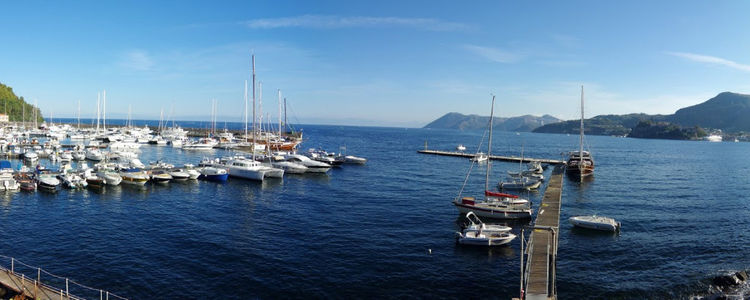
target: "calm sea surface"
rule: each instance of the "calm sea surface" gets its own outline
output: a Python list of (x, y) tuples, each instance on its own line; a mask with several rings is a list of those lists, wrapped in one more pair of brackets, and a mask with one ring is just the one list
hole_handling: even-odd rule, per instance
[[(328, 176), (291, 176), (261, 183), (231, 178), (226, 184), (200, 181), (159, 185), (107, 187), (103, 192), (62, 190), (57, 194), (15, 192), (0, 194), (0, 253), (95, 288), (102, 288), (130, 298), (179, 298), (377, 297), (439, 297), (508, 298), (519, 295), (519, 239), (507, 246), (490, 249), (456, 246), (454, 236), (460, 216), (450, 201), (457, 195), (470, 164), (467, 159), (417, 154), (426, 142), (430, 149), (452, 150), (460, 143), (475, 151), (484, 133), (441, 130), (307, 125), (302, 149), (321, 147), (335, 151), (344, 145), (349, 153), (369, 158), (367, 165), (333, 169)], [(750, 265), (750, 201), (746, 200), (750, 192), (750, 144), (652, 140), (591, 136), (586, 138), (598, 164), (594, 180), (582, 185), (564, 182), (557, 278), (559, 297), (566, 299), (593, 298), (680, 298), (706, 291), (711, 277), (722, 272), (745, 269)], [(523, 156), (556, 159), (577, 146), (577, 136), (495, 132), (493, 154)], [(160, 159), (176, 164), (197, 163), (202, 157), (229, 155), (226, 151), (192, 152), (174, 148), (143, 145), (142, 162)], [(566, 219), (573, 215), (601, 214), (615, 218), (623, 223), (621, 235), (595, 234), (573, 229)], [(481, 196), (486, 165), (474, 168), (464, 195)], [(495, 162), (492, 168), (492, 187), (509, 170), (518, 170), (519, 164)], [(542, 193), (529, 193), (536, 213)], [(512, 223), (516, 233), (530, 222)]]

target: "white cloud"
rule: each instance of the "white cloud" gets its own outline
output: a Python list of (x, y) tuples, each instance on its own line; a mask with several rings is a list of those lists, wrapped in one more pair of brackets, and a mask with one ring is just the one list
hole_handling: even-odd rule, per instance
[(256, 19), (243, 22), (243, 24), (252, 29), (300, 28), (330, 29), (360, 27), (405, 27), (424, 30), (437, 31), (461, 31), (470, 29), (469, 25), (453, 22), (447, 22), (430, 18), (411, 18), (389, 17), (367, 17), (361, 16), (347, 17), (323, 15), (305, 15), (301, 16), (277, 18)]
[(743, 71), (750, 72), (750, 65), (742, 64), (729, 60), (717, 57), (712, 56), (689, 53), (681, 52), (666, 52), (666, 54), (683, 58), (691, 61), (710, 64), (719, 65), (724, 66)]
[(147, 71), (153, 69), (154, 63), (152, 59), (146, 51), (140, 50), (132, 50), (123, 54), (120, 60), (120, 65), (125, 68), (140, 71)]
[(463, 47), (469, 51), (490, 60), (494, 62), (505, 63), (511, 63), (520, 61), (524, 56), (520, 54), (500, 49), (488, 47), (479, 46), (475, 45), (464, 45)]

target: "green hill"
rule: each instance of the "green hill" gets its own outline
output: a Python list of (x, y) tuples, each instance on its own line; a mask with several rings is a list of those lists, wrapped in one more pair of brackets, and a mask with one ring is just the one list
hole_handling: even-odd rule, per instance
[(720, 129), (726, 132), (750, 131), (750, 95), (727, 92), (723, 92), (712, 98), (702, 103), (680, 109), (673, 115), (669, 119), (670, 122), (684, 126), (698, 126), (706, 128)]
[(9, 86), (0, 83), (0, 113), (8, 114), (10, 122), (33, 121), (34, 110), (36, 110), (37, 117), (37, 121), (40, 122), (44, 121), (41, 111), (30, 104), (26, 103), (23, 97), (18, 97)]

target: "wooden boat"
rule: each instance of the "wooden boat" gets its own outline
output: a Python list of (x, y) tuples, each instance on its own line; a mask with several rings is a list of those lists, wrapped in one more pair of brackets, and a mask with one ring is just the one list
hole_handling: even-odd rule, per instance
[(584, 97), (583, 86), (581, 89), (581, 115), (579, 137), (580, 137), (579, 144), (579, 150), (570, 152), (568, 159), (566, 162), (566, 172), (574, 178), (574, 179), (581, 180), (585, 177), (593, 174), (594, 170), (594, 161), (589, 151), (584, 151), (583, 147), (584, 143)]
[(570, 218), (569, 221), (571, 224), (577, 227), (595, 230), (615, 232), (620, 230), (621, 224), (612, 218), (600, 216), (593, 215), (591, 216), (575, 216)]
[(33, 173), (21, 172), (20, 172), (13, 175), (20, 186), (20, 189), (26, 191), (35, 191), (37, 187), (36, 182), (33, 177)]
[(87, 186), (87, 187), (96, 189), (103, 188), (106, 184), (106, 183), (105, 179), (95, 175), (91, 175), (86, 178)]

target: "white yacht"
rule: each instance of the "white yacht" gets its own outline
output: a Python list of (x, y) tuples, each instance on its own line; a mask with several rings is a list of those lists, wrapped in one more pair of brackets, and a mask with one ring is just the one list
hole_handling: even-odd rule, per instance
[(96, 161), (101, 161), (104, 157), (104, 156), (103, 152), (96, 148), (90, 148), (86, 151), (85, 156), (85, 158), (89, 160)]
[(282, 177), (284, 172), (283, 170), (279, 169), (262, 166), (261, 163), (250, 159), (242, 158), (235, 158), (228, 161), (225, 166), (227, 169), (230, 176), (262, 181), (265, 177)]
[(573, 226), (589, 229), (604, 231), (608, 231), (615, 232), (620, 230), (621, 224), (615, 220), (611, 218), (600, 216), (593, 215), (591, 216), (575, 216), (570, 218), (569, 221)]
[(313, 160), (306, 156), (297, 154), (288, 154), (283, 157), (288, 161), (298, 163), (308, 168), (306, 172), (313, 173), (326, 173), (331, 169), (331, 165), (321, 162)]

